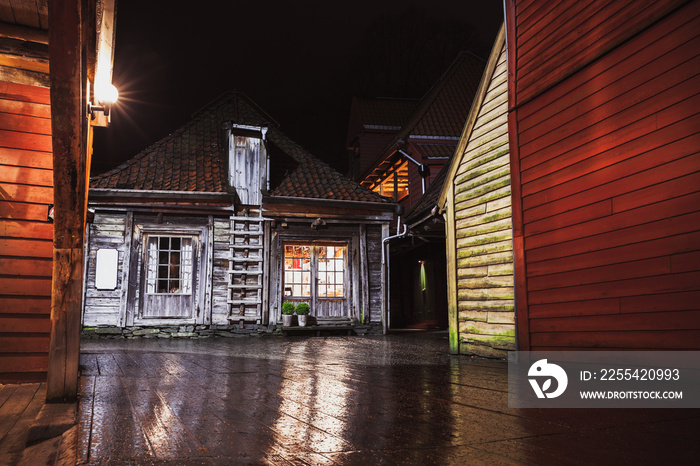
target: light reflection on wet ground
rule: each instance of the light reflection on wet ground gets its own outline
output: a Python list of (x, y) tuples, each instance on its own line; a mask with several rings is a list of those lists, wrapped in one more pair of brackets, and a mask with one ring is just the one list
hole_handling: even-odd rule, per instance
[(697, 459), (699, 450), (696, 434), (700, 414), (695, 410), (516, 410), (507, 408), (507, 368), (505, 362), (448, 355), (447, 333), (433, 332), (382, 336), (307, 338), (302, 337), (189, 340), (103, 340), (82, 342), (80, 410), (79, 462), (99, 464), (121, 463), (226, 464), (447, 464), (468, 463), (603, 464)]

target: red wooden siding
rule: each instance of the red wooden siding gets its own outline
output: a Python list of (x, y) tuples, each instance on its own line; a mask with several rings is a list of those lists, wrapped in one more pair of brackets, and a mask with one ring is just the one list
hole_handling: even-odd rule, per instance
[(574, 0), (557, 2), (514, 1), (509, 6), (509, 44), (517, 44), (511, 57), (515, 63), (513, 77), (515, 103), (511, 102), (513, 125), (517, 139), (519, 172), (512, 180), (520, 185), (524, 260), (515, 277), (527, 294), (518, 304), (519, 316), (528, 318), (530, 349), (587, 348), (700, 349), (700, 2)]
[(47, 221), (48, 205), (53, 203), (53, 185), (49, 89), (2, 82), (0, 86), (0, 381), (44, 380), (48, 362), (50, 319), (53, 227)]
[(519, 102), (524, 102), (563, 79), (568, 75), (647, 27), (651, 23), (685, 2), (681, 0), (589, 0), (546, 2), (537, 2), (522, 0), (516, 2), (517, 52), (517, 65), (518, 73), (517, 90)]

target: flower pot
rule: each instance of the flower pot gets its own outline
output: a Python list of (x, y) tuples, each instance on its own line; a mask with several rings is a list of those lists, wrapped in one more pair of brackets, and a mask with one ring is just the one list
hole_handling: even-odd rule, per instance
[(289, 327), (292, 325), (292, 321), (293, 315), (283, 314), (282, 317), (282, 325), (285, 327)]
[(307, 324), (307, 319), (308, 315), (298, 315), (298, 325), (301, 327), (305, 327)]

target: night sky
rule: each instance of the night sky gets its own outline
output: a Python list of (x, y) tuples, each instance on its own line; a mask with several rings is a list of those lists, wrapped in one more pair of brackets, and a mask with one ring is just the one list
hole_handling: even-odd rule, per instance
[(175, 2), (122, 0), (118, 3), (117, 30), (113, 82), (120, 92), (120, 100), (113, 110), (111, 127), (96, 129), (92, 173), (97, 174), (112, 168), (173, 131), (189, 120), (192, 114), (222, 93), (233, 89), (245, 92), (277, 121), (285, 134), (342, 172), (346, 169), (345, 139), (352, 97), (421, 97), (446, 69), (460, 50), (469, 50), (486, 59), (502, 19), (502, 2), (487, 0), (438, 1), (361, 0), (350, 2), (307, 1), (237, 2)]

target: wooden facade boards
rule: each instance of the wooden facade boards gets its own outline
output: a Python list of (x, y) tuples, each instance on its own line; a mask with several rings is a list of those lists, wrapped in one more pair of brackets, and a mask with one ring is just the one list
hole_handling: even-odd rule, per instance
[(50, 326), (53, 226), (48, 220), (49, 205), (53, 203), (53, 185), (49, 88), (0, 81), (0, 380), (9, 381), (44, 380), (48, 364)]
[(513, 216), (523, 254), (519, 264), (516, 257), (516, 278), (519, 286), (518, 317), (529, 333), (521, 341), (521, 349), (595, 348), (658, 349), (699, 349), (699, 304), (691, 298), (700, 292), (700, 153), (700, 121), (697, 116), (700, 100), (700, 3), (667, 0), (659, 2), (564, 1), (541, 4), (510, 1), (507, 7), (508, 43), (513, 45), (511, 79), (513, 98), (510, 102), (511, 146), (515, 145), (513, 182), (520, 194), (521, 207)]
[(443, 208), (447, 210), (448, 262), (448, 298), (452, 316), (450, 326), (452, 352), (503, 357), (507, 350), (515, 349), (514, 290), (510, 176), (507, 117), (507, 77), (505, 36), (502, 30), (496, 41), (449, 174), (441, 200)]

